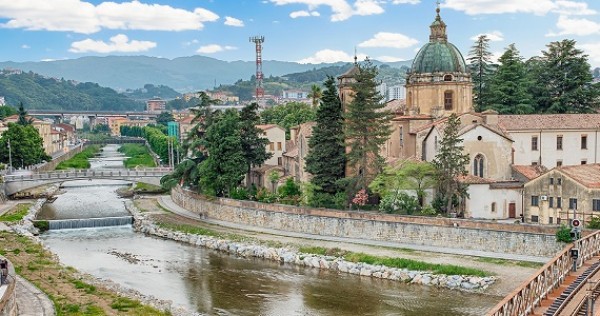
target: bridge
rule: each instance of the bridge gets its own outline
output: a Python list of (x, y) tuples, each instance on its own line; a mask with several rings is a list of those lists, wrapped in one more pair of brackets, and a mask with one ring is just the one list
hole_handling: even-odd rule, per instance
[(155, 185), (160, 185), (160, 178), (172, 172), (170, 168), (151, 168), (137, 170), (133, 169), (89, 170), (78, 170), (58, 171), (27, 174), (12, 174), (4, 175), (4, 184), (5, 194), (9, 196), (22, 191), (44, 185), (55, 183), (59, 183), (67, 181), (80, 180), (105, 179), (118, 180), (134, 182), (140, 182)]
[(488, 312), (488, 316), (567, 315), (595, 315), (594, 310), (600, 311), (596, 298), (598, 298), (600, 282), (600, 231), (596, 231), (568, 245), (550, 261)]
[[(50, 110), (32, 109), (28, 110), (28, 114), (34, 116), (47, 116), (58, 117), (73, 116), (98, 117), (132, 117), (155, 118), (161, 113), (159, 112), (135, 111), (107, 111), (103, 110), (93, 111), (83, 111), (61, 110)], [(243, 105), (211, 105), (211, 108), (216, 110), (235, 109), (239, 110), (243, 108)]]

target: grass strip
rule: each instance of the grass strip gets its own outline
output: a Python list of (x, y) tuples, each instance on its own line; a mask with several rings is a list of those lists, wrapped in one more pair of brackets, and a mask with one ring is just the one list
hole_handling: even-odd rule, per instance
[(200, 235), (212, 237), (219, 239), (223, 239), (232, 241), (237, 242), (246, 242), (252, 240), (252, 239), (241, 235), (224, 233), (220, 233), (204, 228), (191, 225), (183, 224), (176, 224), (161, 222), (157, 222), (157, 226), (167, 230), (176, 231), (189, 234)]
[(124, 159), (124, 166), (127, 168), (134, 168), (138, 166), (145, 167), (156, 167), (155, 162), (148, 149), (145, 145), (137, 144), (124, 144), (117, 150), (130, 158)]
[(510, 260), (498, 258), (494, 258), (478, 257), (476, 260), (480, 262), (490, 263), (494, 264), (503, 265), (514, 265), (527, 268), (538, 268), (543, 267), (544, 263), (535, 262), (523, 261)]
[(100, 151), (101, 147), (97, 145), (92, 145), (87, 147), (81, 152), (77, 154), (71, 158), (65, 161), (60, 162), (56, 167), (55, 170), (78, 169), (89, 169), (90, 165), (89, 158), (95, 157)]
[(434, 264), (411, 259), (376, 256), (363, 253), (359, 253), (340, 250), (339, 248), (309, 247), (300, 247), (299, 252), (320, 255), (327, 255), (341, 257), (347, 261), (356, 263), (360, 262), (373, 265), (380, 265), (392, 268), (405, 269), (413, 271), (429, 271), (436, 274), (455, 275), (466, 275), (483, 277), (491, 275), (488, 272), (478, 269), (458, 266), (454, 265), (438, 264)]
[(136, 315), (165, 316), (170, 314), (142, 304), (138, 301), (124, 297), (100, 287), (89, 284), (81, 280), (78, 273), (74, 268), (61, 265), (57, 258), (39, 244), (26, 237), (5, 231), (0, 233), (0, 252), (14, 264), (15, 271), (23, 277), (31, 282), (48, 295), (54, 304), (58, 316), (101, 315)]
[(32, 204), (33, 203), (19, 203), (7, 212), (1, 216), (0, 217), (0, 221), (5, 222), (17, 222), (21, 220), (27, 215), (28, 211)]

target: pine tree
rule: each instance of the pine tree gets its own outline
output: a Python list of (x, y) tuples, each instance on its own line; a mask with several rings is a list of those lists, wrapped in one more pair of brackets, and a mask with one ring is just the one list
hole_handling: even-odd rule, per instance
[(366, 189), (370, 181), (374, 179), (375, 175), (382, 171), (384, 161), (379, 152), (380, 147), (385, 143), (392, 131), (390, 124), (392, 114), (384, 109), (385, 105), (380, 102), (383, 98), (377, 90), (376, 77), (378, 73), (377, 68), (368, 60), (361, 65), (356, 65), (358, 70), (354, 78), (355, 82), (351, 83), (351, 88), (353, 92), (352, 101), (346, 106), (345, 121), (345, 136), (349, 150), (347, 156), (348, 165), (353, 171), (351, 178), (355, 190)]
[(525, 64), (514, 44), (511, 44), (499, 59), (500, 64), (497, 70), (490, 78), (487, 90), (490, 91), (487, 98), (488, 106), (485, 108), (490, 108), (495, 110), (501, 114), (529, 114), (535, 111), (533, 104), (533, 98), (530, 92), (532, 83), (526, 69)]
[(216, 111), (211, 108), (211, 105), (215, 105), (219, 103), (220, 100), (212, 99), (204, 92), (199, 92), (199, 98), (200, 102), (196, 108), (191, 108), (190, 110), (194, 117), (192, 121), (195, 124), (188, 133), (185, 138), (183, 144), (184, 153), (188, 153), (191, 158), (201, 158), (205, 156), (201, 143), (204, 133), (211, 123), (212, 123), (213, 117), (218, 110)]
[(539, 112), (548, 113), (594, 113), (598, 108), (598, 102), (599, 90), (592, 83), (593, 78), (590, 65), (587, 60), (587, 55), (575, 47), (576, 41), (566, 39), (559, 42), (552, 42), (547, 45), (548, 51), (542, 51), (542, 57), (531, 61), (531, 71), (536, 79), (533, 92)]
[(463, 184), (459, 182), (458, 177), (466, 175), (467, 173), (466, 167), (469, 162), (469, 155), (463, 152), (462, 140), (458, 134), (460, 127), (460, 119), (453, 113), (447, 120), (444, 130), (444, 134), (440, 142), (439, 150), (433, 161), (433, 163), (437, 170), (437, 180), (438, 186), (437, 199), (443, 202), (445, 211), (450, 212), (454, 210), (455, 202), (466, 196), (466, 188)]
[(17, 124), (24, 126), (29, 125), (31, 125), (33, 121), (33, 118), (28, 118), (28, 114), (26, 110), (25, 111), (24, 106), (22, 102), (19, 103), (18, 114), (18, 119)]
[(252, 166), (259, 166), (272, 156), (272, 153), (268, 153), (265, 146), (269, 143), (268, 139), (260, 137), (262, 130), (256, 127), (260, 122), (260, 118), (258, 114), (258, 103), (251, 103), (243, 108), (240, 113), (240, 133), (242, 149), (242, 153), (244, 157), (246, 170), (247, 187), (250, 187), (250, 174)]
[(306, 158), (306, 171), (312, 174), (311, 183), (319, 187), (321, 192), (332, 194), (337, 193), (339, 189), (335, 182), (345, 177), (345, 166), (346, 162), (344, 140), (343, 120), (342, 107), (334, 78), (329, 75), (324, 84), (325, 88), (321, 100), (321, 105), (317, 108), (316, 119), (316, 124), (313, 128), (312, 136), (309, 140), (309, 152)]
[(485, 34), (479, 36), (469, 52), (469, 57), (467, 58), (470, 70), (473, 75), (474, 92), (473, 94), (475, 109), (475, 111), (481, 111), (486, 104), (485, 95), (486, 82), (489, 76), (492, 72), (492, 64), (491, 60), (492, 54), (490, 51), (489, 43), (490, 39)]

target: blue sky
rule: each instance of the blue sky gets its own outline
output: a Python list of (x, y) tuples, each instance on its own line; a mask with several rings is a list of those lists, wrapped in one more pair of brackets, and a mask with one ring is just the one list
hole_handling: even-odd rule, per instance
[[(230, 61), (254, 59), (254, 47), (248, 40), (250, 36), (265, 35), (263, 58), (267, 60), (317, 62), (351, 61), (355, 47), (360, 58), (367, 56), (376, 60), (389, 61), (412, 59), (419, 48), (428, 41), (430, 23), (435, 19), (435, 0), (149, 0), (129, 1), (69, 0), (0, 0), (0, 36), (2, 40), (1, 61), (31, 61), (69, 59), (86, 56), (125, 55), (143, 55), (170, 58), (195, 55), (202, 55)], [(514, 43), (525, 58), (538, 55), (549, 42), (567, 38), (577, 40), (579, 48), (584, 50), (593, 66), (600, 66), (600, 0), (442, 0), (441, 5), (441, 16), (448, 26), (449, 41), (455, 44), (466, 56), (476, 34), (490, 34), (492, 51), (498, 57), (509, 44)]]

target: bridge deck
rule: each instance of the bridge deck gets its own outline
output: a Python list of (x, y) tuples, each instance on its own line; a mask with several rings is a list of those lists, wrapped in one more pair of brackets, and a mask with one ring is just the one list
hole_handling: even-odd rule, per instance
[[(576, 282), (577, 278), (581, 276), (587, 269), (600, 260), (600, 256), (596, 256), (585, 261), (581, 267), (580, 266), (576, 272), (570, 272), (565, 278), (564, 282), (557, 288), (552, 291), (546, 298), (542, 300), (540, 306), (535, 309), (532, 315), (541, 316), (547, 313), (554, 301), (560, 297), (567, 288)], [(582, 302), (586, 299), (587, 289), (587, 285), (584, 283), (579, 290), (572, 297), (563, 309), (557, 315), (577, 315), (577, 311), (581, 305)], [(586, 280), (600, 280), (600, 272), (596, 272), (588, 277)], [(597, 306), (600, 304), (600, 300), (594, 305)]]

